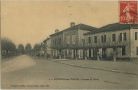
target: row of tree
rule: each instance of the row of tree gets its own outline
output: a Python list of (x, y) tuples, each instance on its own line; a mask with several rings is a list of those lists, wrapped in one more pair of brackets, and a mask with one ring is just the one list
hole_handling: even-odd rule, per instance
[(10, 40), (6, 38), (2, 38), (1, 41), (1, 52), (2, 58), (5, 57), (3, 58), (11, 56), (16, 55), (16, 45)]
[(17, 53), (20, 54), (30, 54), (32, 50), (32, 48), (31, 44), (27, 44), (24, 48), (24, 45), (23, 44), (19, 44), (17, 48)]
[(1, 41), (1, 52), (2, 58), (4, 58), (18, 55), (25, 54), (34, 55), (36, 51), (37, 52), (40, 51), (41, 45), (39, 44), (34, 45), (33, 49), (30, 43), (29, 45), (29, 43), (24, 46), (23, 44), (19, 44), (17, 47), (10, 39), (4, 38), (2, 38)]

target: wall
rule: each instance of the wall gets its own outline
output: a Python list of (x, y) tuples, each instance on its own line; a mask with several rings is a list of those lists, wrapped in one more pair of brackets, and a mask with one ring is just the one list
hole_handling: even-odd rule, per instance
[(79, 48), (83, 48), (83, 43), (84, 45), (83, 41), (85, 40), (84, 34), (89, 32), (91, 31), (83, 30), (78, 30), (78, 44)]
[[(130, 34), (129, 35), (129, 30), (119, 30), (121, 31), (117, 31), (103, 32), (94, 34), (86, 35), (85, 36), (85, 47), (92, 48), (110, 48), (118, 47), (117, 50), (117, 57), (125, 57), (130, 57), (130, 48), (129, 44), (130, 44), (129, 40)], [(119, 41), (119, 37), (120, 33), (126, 33), (127, 39), (126, 41)], [(126, 55), (124, 55), (122, 56), (122, 53), (120, 53), (121, 49), (121, 46), (125, 46), (126, 48)], [(101, 42), (101, 35), (106, 35), (106, 42), (102, 43), (104, 42)], [(112, 40), (112, 34), (116, 34), (116, 40), (114, 43)], [(94, 36), (97, 36), (97, 43), (94, 43)], [(91, 37), (91, 43), (88, 43), (88, 37)], [(111, 49), (109, 50), (112, 51)]]
[(130, 35), (131, 39), (130, 37), (131, 41), (130, 44), (131, 42), (131, 47), (130, 45), (131, 49), (131, 57), (134, 58), (138, 58), (138, 55), (136, 55), (136, 47), (138, 47), (138, 38), (136, 41), (135, 38), (135, 32), (138, 32), (138, 29), (134, 29), (130, 30)]

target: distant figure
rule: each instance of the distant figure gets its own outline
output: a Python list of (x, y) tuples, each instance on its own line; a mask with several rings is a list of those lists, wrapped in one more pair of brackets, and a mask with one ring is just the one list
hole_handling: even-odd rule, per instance
[(117, 52), (114, 48), (113, 56), (113, 60), (116, 61), (117, 53)]
[(100, 59), (100, 52), (98, 51), (97, 56), (98, 62)]

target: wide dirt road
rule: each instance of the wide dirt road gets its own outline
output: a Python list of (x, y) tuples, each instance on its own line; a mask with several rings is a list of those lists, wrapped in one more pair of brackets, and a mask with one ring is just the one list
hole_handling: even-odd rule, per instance
[(136, 75), (127, 74), (111, 72), (99, 70), (84, 68), (76, 67), (64, 64), (59, 63), (52, 60), (36, 59), (35, 57), (35, 59), (26, 55), (22, 55), (15, 58), (10, 59), (12, 60), (7, 60), (3, 62), (2, 63), (1, 76), (2, 74), (2, 88), (37, 88), (60, 89), (102, 89), (100, 88), (107, 89), (111, 89), (118, 88), (123, 89), (138, 88), (138, 76)]

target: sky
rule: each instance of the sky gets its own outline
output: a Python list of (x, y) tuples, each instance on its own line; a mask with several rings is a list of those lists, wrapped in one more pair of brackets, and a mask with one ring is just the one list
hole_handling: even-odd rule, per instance
[(118, 1), (109, 1), (97, 0), (99, 1), (93, 0), (2, 0), (1, 7), (1, 35), (2, 37), (6, 37), (12, 40), (16, 45), (21, 44), (27, 45), (25, 44), (30, 43), (33, 45), (37, 43), (39, 43), (46, 39), (49, 35), (54, 33), (55, 29), (59, 29), (61, 31), (69, 27), (71, 22), (75, 22), (75, 24), (83, 23), (94, 27), (99, 27), (112, 23), (118, 22), (119, 20), (119, 5)]

